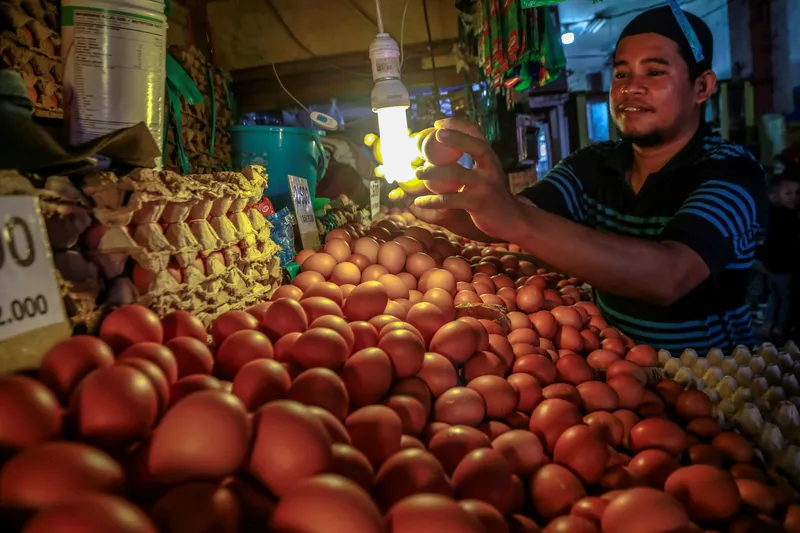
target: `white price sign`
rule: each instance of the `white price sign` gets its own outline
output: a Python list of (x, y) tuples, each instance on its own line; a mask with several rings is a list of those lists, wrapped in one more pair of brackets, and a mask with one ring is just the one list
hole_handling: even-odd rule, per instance
[(310, 194), (307, 181), (306, 179), (288, 174), (288, 182), (298, 224), (298, 227), (304, 249), (317, 249), (320, 245), (318, 232)]
[(380, 192), (381, 194), (380, 181), (376, 179), (371, 181), (370, 182), (370, 214), (372, 219), (375, 220), (378, 216), (380, 212)]
[(0, 197), (0, 284), (0, 342), (30, 331), (65, 322), (65, 313), (59, 287), (55, 275), (49, 242), (36, 198), (19, 196)]

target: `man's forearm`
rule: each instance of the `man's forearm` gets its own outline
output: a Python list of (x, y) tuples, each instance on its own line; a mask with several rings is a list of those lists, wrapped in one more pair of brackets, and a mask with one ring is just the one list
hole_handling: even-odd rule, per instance
[(550, 265), (560, 272), (574, 276), (599, 289), (622, 296), (645, 300), (661, 304), (669, 304), (677, 298), (681, 290), (680, 269), (676, 267), (669, 245), (644, 240), (603, 233), (589, 228), (525, 203), (521, 209), (521, 222), (510, 225), (508, 235), (501, 236), (517, 244), (541, 261)]

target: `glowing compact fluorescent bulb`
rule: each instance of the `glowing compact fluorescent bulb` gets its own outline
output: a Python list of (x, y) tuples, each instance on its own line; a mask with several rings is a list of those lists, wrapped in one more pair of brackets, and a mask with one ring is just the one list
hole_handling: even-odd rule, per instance
[(379, 134), (381, 141), (381, 153), (383, 165), (380, 171), (389, 182), (407, 181), (415, 177), (411, 163), (417, 158), (415, 142), (409, 135), (406, 111), (410, 106), (410, 98), (407, 90), (400, 79), (399, 48), (395, 40), (386, 33), (380, 32), (370, 46), (370, 56), (374, 81), (376, 82), (371, 95), (372, 108), (378, 115)]

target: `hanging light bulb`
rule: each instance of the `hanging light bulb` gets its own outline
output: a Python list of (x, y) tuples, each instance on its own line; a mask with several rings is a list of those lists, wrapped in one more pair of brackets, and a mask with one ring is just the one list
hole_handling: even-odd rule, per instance
[(406, 110), (410, 107), (410, 99), (408, 91), (400, 79), (399, 50), (397, 42), (388, 34), (383, 32), (383, 25), (378, 5), (379, 33), (369, 47), (370, 57), (375, 85), (371, 94), (371, 103), (373, 110), (378, 116), (380, 147), (383, 163), (378, 173), (384, 176), (388, 182), (401, 182), (415, 178), (411, 163), (416, 159), (416, 147), (409, 133)]

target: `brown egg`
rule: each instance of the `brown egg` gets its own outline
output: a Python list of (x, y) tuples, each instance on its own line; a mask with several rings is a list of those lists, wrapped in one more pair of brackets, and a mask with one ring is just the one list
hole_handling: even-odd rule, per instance
[(292, 362), (292, 353), (295, 341), (303, 334), (299, 332), (292, 332), (281, 337), (273, 346), (273, 354), (276, 361), (283, 363), (288, 363)]
[(351, 413), (346, 419), (345, 423), (354, 445), (358, 449), (369, 459), (374, 468), (378, 468), (390, 457), (399, 451), (402, 432), (402, 423), (398, 415), (391, 409), (385, 406), (377, 405), (370, 405), (359, 409)]
[(256, 330), (259, 326), (259, 321), (252, 315), (244, 311), (233, 310), (224, 313), (213, 322), (210, 329), (214, 342), (217, 346), (221, 345), (226, 338), (234, 333), (244, 330)]
[(437, 288), (431, 288), (424, 294), (423, 301), (433, 304), (441, 310), (445, 318), (448, 322), (453, 320), (455, 317), (455, 306), (453, 297), (448, 292), (443, 289)]
[(399, 451), (387, 460), (381, 467), (376, 476), (374, 493), (377, 501), (383, 509), (388, 509), (396, 503), (410, 496), (422, 493), (452, 496), (453, 490), (445, 472), (435, 457), (425, 450), (415, 449), (408, 449)]
[(240, 504), (235, 494), (230, 488), (211, 482), (195, 482), (176, 487), (169, 491), (160, 498), (148, 512), (160, 530), (169, 531), (181, 531), (194, 528), (198, 530), (211, 529), (224, 533), (235, 533), (239, 531), (240, 521)]
[(340, 317), (344, 316), (341, 307), (334, 301), (328, 298), (319, 296), (306, 298), (301, 300), (300, 304), (304, 311), (310, 323), (322, 316), (331, 315)]
[(169, 394), (170, 400), (170, 406), (174, 405), (185, 397), (196, 392), (208, 390), (222, 390), (222, 386), (221, 382), (212, 376), (197, 374), (179, 379), (176, 383), (171, 386)]
[(484, 529), (480, 522), (464, 510), (453, 500), (444, 496), (435, 494), (418, 494), (400, 501), (390, 509), (386, 516), (388, 526), (386, 530), (395, 533), (433, 533), (443, 531), (450, 533), (482, 533)]
[(330, 412), (341, 421), (347, 416), (349, 401), (348, 394), (344, 382), (336, 373), (326, 368), (313, 368), (305, 371), (295, 378), (288, 393), (288, 399), (310, 406), (318, 406)]
[(519, 400), (519, 395), (514, 387), (503, 378), (498, 376), (487, 375), (478, 377), (469, 382), (468, 388), (477, 391), (484, 400), (486, 416), (491, 419), (501, 419), (515, 411), (517, 405)]
[(438, 397), (451, 388), (457, 386), (457, 376), (455, 368), (449, 359), (439, 353), (425, 353), (422, 368), (416, 375), (427, 384), (434, 397)]
[(380, 246), (374, 238), (370, 237), (363, 237), (356, 241), (353, 246), (353, 254), (359, 254), (367, 258), (370, 264), (377, 264), (378, 253)]
[(528, 373), (535, 377), (540, 384), (546, 386), (554, 382), (557, 375), (556, 367), (549, 358), (535, 354), (523, 356), (516, 360), (513, 366), (513, 373)]
[(431, 249), (434, 244), (434, 240), (433, 236), (430, 231), (422, 227), (418, 226), (412, 226), (407, 228), (404, 234), (409, 237), (411, 237), (420, 242), (422, 246), (426, 249)]
[(434, 409), (435, 413), (435, 419), (452, 425), (463, 425), (473, 427), (478, 426), (484, 419), (486, 412), (485, 403), (482, 396), (476, 391), (465, 387), (456, 387), (449, 390), (443, 394), (436, 400)]
[[(530, 320), (534, 330), (541, 338), (553, 340), (558, 330), (558, 325), (552, 314), (548, 311), (539, 311), (529, 315)], [(518, 306), (519, 304), (519, 295), (518, 297)]]
[[(321, 282), (315, 284), (304, 291), (304, 293), (300, 300), (301, 303), (309, 298), (320, 297), (328, 299), (334, 302), (337, 306), (341, 307), (344, 298), (341, 290), (339, 286), (332, 282)], [(340, 239), (338, 242), (343, 243)]]
[(479, 304), (484, 302), (477, 293), (471, 291), (459, 291), (456, 295), (454, 299), (454, 303), (474, 303)]
[(722, 428), (716, 420), (710, 417), (703, 417), (699, 418), (695, 418), (690, 421), (686, 427), (687, 431), (699, 437), (706, 439), (712, 439), (722, 432)]
[(285, 285), (278, 287), (271, 297), (271, 302), (282, 298), (289, 298), (298, 301), (302, 297), (303, 291), (300, 287), (293, 285)]
[(472, 271), (467, 261), (461, 257), (449, 257), (443, 261), (443, 268), (452, 274), (455, 279), (459, 282), (470, 282), (472, 279)]
[(294, 258), (294, 262), (302, 266), (306, 259), (316, 254), (315, 250), (309, 249), (305, 249), (298, 252)]
[(737, 481), (728, 472), (712, 466), (704, 465), (694, 465), (676, 470), (666, 481), (664, 491), (674, 497), (686, 507), (690, 517), (697, 521), (720, 521), (731, 517), (738, 512), (741, 501)]
[(220, 378), (226, 380), (232, 380), (240, 369), (249, 362), (258, 359), (272, 359), (274, 355), (273, 347), (268, 337), (259, 331), (242, 330), (230, 335), (217, 350), (215, 365), (215, 374)]
[(423, 337), (419, 330), (406, 322), (400, 321), (395, 317), (392, 317), (393, 320), (381, 327), (379, 334), (379, 341), (387, 334), (393, 331), (398, 330), (403, 330), (410, 331), (413, 333), (424, 343)]
[(658, 418), (652, 418), (641, 421), (632, 428), (629, 437), (631, 450), (637, 453), (645, 449), (660, 449), (674, 455), (677, 455), (683, 452), (687, 446), (686, 436), (683, 431), (676, 423)]
[(331, 461), (331, 439), (323, 423), (306, 407), (296, 402), (285, 400), (279, 400), (263, 406), (256, 414), (254, 419), (255, 437), (249, 463), (249, 471), (273, 493), (280, 497), (295, 485), (304, 479), (326, 471)]
[(39, 379), (61, 398), (65, 401), (83, 377), (96, 368), (111, 366), (114, 361), (114, 354), (110, 347), (100, 338), (87, 335), (76, 335), (60, 342), (48, 351), (42, 360), (38, 374)]
[(530, 374), (521, 373), (517, 374), (512, 374), (508, 377), (507, 381), (515, 388), (519, 395), (519, 400), (515, 409), (524, 413), (529, 414), (536, 408), (542, 400), (542, 389), (537, 379)]
[(599, 381), (587, 381), (576, 386), (581, 397), (583, 410), (588, 413), (599, 411), (611, 411), (616, 410), (619, 406), (619, 398), (614, 389), (607, 384)]
[(147, 470), (152, 479), (160, 483), (175, 484), (193, 480), (220, 478), (233, 474), (245, 459), (250, 443), (251, 427), (244, 404), (232, 394), (216, 391), (202, 391), (188, 396), (173, 406), (165, 415), (153, 433), (149, 446), (147, 461)]
[(509, 313), (509, 319), (513, 322), (515, 314), (521, 316), (527, 321), (527, 327), (525, 328), (515, 329), (508, 334), (507, 339), (512, 345), (520, 343), (526, 343), (535, 346), (539, 346), (539, 337), (537, 333), (530, 328), (530, 323), (526, 315), (519, 313)]
[(289, 298), (282, 298), (274, 301), (273, 305), (267, 310), (260, 325), (261, 330), (274, 342), (286, 335), (293, 332), (303, 333), (308, 327), (308, 320), (305, 312), (302, 306), (299, 302)]
[(389, 273), (387, 268), (379, 264), (374, 264), (367, 267), (362, 273), (362, 282), (368, 282), (377, 281), (380, 277)]
[(613, 362), (607, 367), (606, 374), (606, 379), (610, 380), (619, 376), (627, 375), (636, 379), (643, 385), (647, 385), (647, 377), (641, 367), (629, 361), (622, 360), (620, 361)]
[(372, 264), (369, 259), (365, 256), (358, 253), (354, 253), (349, 257), (348, 262), (358, 267), (359, 271), (362, 272), (369, 266)]
[(432, 408), (432, 400), (430, 391), (424, 381), (417, 377), (412, 377), (401, 379), (395, 382), (390, 391), (390, 395), (400, 395), (409, 396), (418, 400), (425, 410), (425, 418), (429, 419)]
[(435, 352), (444, 356), (454, 364), (463, 364), (476, 351), (477, 345), (474, 328), (467, 323), (462, 321), (452, 321), (442, 326), (435, 334), (430, 343), (431, 351)]
[(571, 472), (562, 466), (555, 464), (546, 464), (536, 471), (530, 480), (530, 498), (538, 515), (548, 521), (558, 516), (568, 513), (574, 504), (586, 496), (586, 492), (580, 480)]
[(175, 337), (166, 343), (167, 348), (169, 348), (175, 358), (178, 368), (178, 379), (193, 374), (209, 374), (213, 371), (214, 358), (206, 343), (195, 338), (191, 337)]
[[(337, 530), (355, 533), (380, 533), (384, 531), (384, 524), (379, 510), (366, 491), (349, 479), (333, 474), (324, 474), (307, 478), (300, 481), (280, 499), (271, 519), (271, 529), (275, 531), (320, 531), (329, 530), (333, 527)], [(335, 516), (335, 526), (332, 525), (331, 516)]]
[(468, 382), (478, 377), (487, 375), (502, 376), (505, 374), (505, 365), (501, 359), (490, 351), (477, 351), (465, 362), (462, 371), (462, 377)]
[(688, 390), (683, 392), (679, 395), (675, 404), (676, 409), (679, 415), (688, 420), (703, 417), (711, 417), (713, 406), (709, 397), (701, 391), (695, 390)]
[(280, 399), (285, 399), (291, 385), (291, 380), (288, 373), (278, 361), (267, 359), (257, 359), (246, 364), (238, 371), (233, 381), (232, 393), (242, 401), (248, 411), (254, 411), (261, 406), (269, 402)]
[(409, 293), (409, 301), (413, 304), (421, 302), (423, 298), (423, 294), (417, 290), (410, 290)]
[(371, 464), (364, 454), (352, 446), (347, 444), (339, 443), (334, 443), (332, 447), (332, 458), (328, 473), (340, 475), (354, 482), (367, 491), (371, 491), (374, 483), (374, 471)]
[(306, 369), (317, 367), (327, 368), (333, 370), (338, 370), (346, 361), (350, 352), (347, 344), (340, 334), (329, 328), (316, 328), (304, 332), (295, 342), (292, 352), (292, 360)]
[(459, 506), (479, 522), (487, 532), (505, 533), (509, 533), (509, 527), (503, 515), (493, 506), (483, 501), (471, 499), (458, 501)]
[(551, 312), (558, 323), (562, 326), (570, 326), (578, 330), (582, 329), (583, 323), (583, 319), (577, 310), (571, 307), (562, 306), (554, 308)]
[(419, 286), (419, 291), (426, 292), (431, 289), (436, 288), (442, 289), (452, 296), (456, 295), (456, 280), (452, 273), (443, 269), (435, 269), (427, 271), (420, 279)]
[(79, 495), (49, 507), (34, 516), (25, 526), (25, 533), (69, 533), (75, 531), (105, 533), (156, 533), (157, 529), (150, 520), (137, 506), (118, 496), (88, 493)]
[(532, 285), (526, 285), (517, 291), (517, 305), (520, 310), (528, 314), (538, 313), (542, 308), (544, 304), (544, 296), (542, 290)]
[(423, 251), (423, 247), (421, 243), (415, 239), (411, 237), (405, 236), (401, 236), (394, 239), (394, 241), (402, 247), (405, 251), (407, 255), (418, 253)]
[(407, 299), (409, 295), (409, 290), (405, 283), (398, 276), (391, 274), (386, 274), (379, 277), (377, 281), (383, 285), (386, 290), (390, 300), (401, 299)]
[(526, 430), (513, 430), (503, 434), (494, 439), (492, 443), (492, 448), (502, 454), (510, 466), (513, 473), (519, 476), (529, 476), (539, 468), (543, 462), (544, 456), (543, 448), (537, 436)]
[(413, 397), (405, 395), (392, 395), (383, 403), (389, 407), (400, 417), (403, 428), (403, 433), (407, 435), (418, 436), (421, 434), (426, 424), (427, 414), (425, 408), (420, 401)]
[(330, 277), (337, 263), (337, 259), (326, 253), (320, 252), (311, 256), (303, 262), (302, 268), (304, 272), (311, 271), (317, 272), (327, 279)]
[(619, 401), (619, 408), (633, 410), (638, 409), (644, 396), (645, 390), (641, 383), (637, 379), (632, 376), (626, 375), (620, 375), (607, 380), (607, 385), (613, 389), (616, 393)]
[(506, 513), (510, 511), (513, 505), (514, 491), (511, 468), (501, 453), (490, 448), (479, 448), (468, 453), (455, 469), (452, 479), (456, 495), (459, 499), (477, 499), (493, 505), (500, 513)]
[(489, 350), (489, 334), (484, 325), (478, 320), (472, 317), (463, 317), (458, 319), (458, 320), (469, 324), (473, 329), (476, 334), (477, 351)]
[[(62, 432), (62, 419), (57, 398), (50, 390), (41, 383), (33, 379), (18, 375), (0, 376), (0, 449), (15, 450), (40, 443), (54, 438)], [(111, 368), (104, 366), (98, 370)]]
[(158, 412), (158, 395), (151, 382), (144, 373), (126, 366), (116, 365), (95, 370), (82, 380), (71, 399), (71, 412), (75, 416), (78, 431), (82, 439), (104, 446), (116, 446), (138, 440), (148, 434), (156, 419)]
[(386, 268), (389, 274), (396, 274), (402, 271), (406, 263), (407, 254), (403, 247), (396, 242), (391, 241), (380, 245), (378, 256), (378, 264)]
[(744, 437), (740, 434), (735, 432), (723, 432), (716, 436), (712, 441), (712, 445), (726, 457), (737, 463), (748, 463), (752, 461), (754, 456), (753, 445)]
[(416, 278), (419, 279), (428, 271), (436, 268), (436, 261), (428, 255), (422, 252), (419, 252), (408, 255), (405, 266), (406, 271)]
[(625, 358), (627, 360), (635, 363), (642, 367), (653, 367), (658, 366), (658, 355), (656, 350), (652, 347), (648, 345), (639, 345), (633, 347), (627, 354)]
[(351, 441), (350, 437), (342, 421), (338, 419), (328, 410), (318, 406), (307, 406), (308, 410), (322, 423), (331, 439), (334, 444), (339, 443), (350, 445)]
[(491, 447), (491, 442), (485, 434), (475, 428), (464, 426), (453, 426), (443, 428), (436, 432), (429, 442), (428, 449), (441, 463), (448, 475), (452, 475), (456, 468), (464, 457), (473, 450)]
[(407, 322), (417, 328), (423, 336), (426, 345), (430, 343), (435, 334), (446, 322), (444, 314), (438, 307), (433, 304), (425, 302), (421, 302), (412, 306), (407, 315)]
[(583, 351), (583, 339), (580, 334), (579, 330), (570, 326), (560, 326), (557, 330), (555, 337), (552, 339), (555, 345), (560, 349), (564, 349), (579, 353)]
[(425, 351), (425, 346), (420, 340), (416, 334), (410, 331), (399, 329), (381, 335), (378, 345), (390, 358), (394, 372), (397, 377), (404, 378), (416, 375), (422, 368)]
[(582, 403), (580, 394), (575, 386), (565, 383), (554, 383), (547, 386), (542, 389), (542, 399), (551, 399), (558, 398), (569, 402), (579, 408), (581, 407)]
[(377, 346), (378, 340), (378, 334), (376, 328), (368, 322), (362, 321), (358, 321), (347, 324), (353, 334), (354, 344), (351, 353), (359, 351), (366, 348)]
[(582, 423), (582, 417), (577, 407), (567, 401), (559, 399), (549, 399), (540, 403), (532, 413), (530, 423), (530, 430), (538, 436), (548, 451), (553, 451), (557, 441), (563, 432), (571, 427)]
[(88, 492), (105, 492), (114, 493), (121, 492), (124, 487), (124, 473), (120, 465), (111, 457), (99, 449), (80, 443), (54, 441), (40, 444), (22, 450), (5, 463), (0, 473), (0, 503), (5, 506), (32, 509), (41, 508), (59, 503), (72, 497), (76, 494)]
[(599, 482), (604, 472), (609, 456), (608, 446), (602, 435), (587, 425), (578, 424), (565, 430), (556, 442), (553, 454), (554, 463), (567, 467), (580, 478), (583, 483), (591, 485)]
[(425, 445), (418, 438), (408, 435), (403, 435), (401, 442), (401, 449), (411, 449), (413, 448), (425, 450)]
[(326, 243), (323, 249), (325, 253), (333, 257), (340, 263), (348, 260), (351, 255), (351, 249), (349, 244), (343, 240), (339, 239), (335, 239)]
[(384, 286), (380, 283), (376, 281), (361, 283), (350, 295), (344, 305), (344, 311), (348, 320), (353, 321), (368, 321), (374, 317), (382, 313), (386, 307), (388, 300), (388, 294)]

